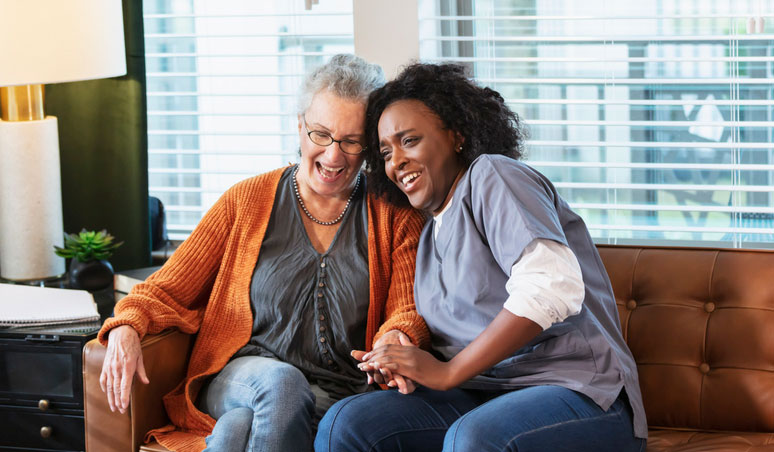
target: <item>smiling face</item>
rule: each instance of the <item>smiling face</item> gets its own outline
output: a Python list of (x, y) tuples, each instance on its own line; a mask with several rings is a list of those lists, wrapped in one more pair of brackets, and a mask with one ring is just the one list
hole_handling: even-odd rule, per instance
[(325, 132), (337, 140), (350, 140), (364, 143), (365, 104), (359, 101), (344, 99), (327, 91), (321, 91), (315, 95), (305, 114), (299, 116), (299, 139), (301, 150), (301, 161), (297, 177), (299, 186), (307, 196), (310, 192), (323, 197), (347, 198), (354, 185), (356, 177), (362, 165), (364, 157), (362, 153), (357, 155), (346, 154), (341, 151), (338, 143), (334, 142), (327, 146), (321, 146), (312, 142), (307, 134), (310, 131)]
[(458, 158), (459, 149), (464, 140), (455, 132), (445, 128), (440, 118), (422, 102), (417, 100), (400, 100), (389, 105), (383, 112), (379, 120), (378, 127), (380, 153), (384, 161), (386, 174), (407, 196), (413, 207), (436, 214), (444, 208), (451, 197), (453, 188), (464, 169)]

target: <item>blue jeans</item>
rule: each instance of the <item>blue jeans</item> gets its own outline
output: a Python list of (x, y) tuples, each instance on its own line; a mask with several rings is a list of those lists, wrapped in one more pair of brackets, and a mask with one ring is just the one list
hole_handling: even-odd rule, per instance
[(589, 398), (571, 390), (555, 386), (535, 386), (498, 395), (479, 391), (454, 390), (443, 392), (420, 388), (412, 394), (403, 395), (395, 391), (382, 391), (352, 396), (338, 402), (329, 410), (320, 423), (315, 442), (315, 452), (386, 451), (440, 451), (448, 452), (529, 451), (594, 451), (627, 452), (645, 451), (645, 439), (634, 438), (631, 411), (624, 394), (605, 412)]
[(198, 402), (199, 408), (217, 420), (211, 435), (206, 438), (207, 451), (297, 451), (306, 452), (311, 450), (313, 433), (316, 422), (334, 401), (326, 398), (327, 394), (309, 384), (302, 372), (292, 365), (275, 359), (255, 356), (245, 356), (230, 361), (202, 390)]

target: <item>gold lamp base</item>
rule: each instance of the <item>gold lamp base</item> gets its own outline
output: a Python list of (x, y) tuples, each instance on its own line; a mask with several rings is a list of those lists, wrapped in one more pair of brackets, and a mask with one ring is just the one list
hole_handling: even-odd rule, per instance
[(26, 85), (4, 87), (0, 87), (0, 118), (5, 121), (26, 121), (41, 120), (45, 118), (44, 107), (44, 85), (40, 84)]

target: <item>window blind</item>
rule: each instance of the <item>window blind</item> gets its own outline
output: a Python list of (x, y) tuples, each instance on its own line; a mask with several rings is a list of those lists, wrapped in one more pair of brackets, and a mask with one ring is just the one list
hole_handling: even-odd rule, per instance
[(296, 107), (297, 92), (304, 74), (339, 52), (353, 52), (352, 3), (344, 0), (328, 0), (311, 11), (304, 10), (304, 2), (262, 2), (242, 0), (221, 0), (215, 3), (192, 0), (143, 0), (147, 83), (149, 158), (149, 192), (165, 204), (170, 239), (184, 239), (212, 205), (227, 188), (241, 180), (298, 160), (298, 142)]
[(637, 2), (561, 0), (529, 1), (482, 0), (424, 0), (420, 2), (420, 55), (425, 62), (452, 61), (468, 65), (477, 81), (499, 91), (531, 130), (526, 161), (549, 177), (566, 200), (582, 216), (597, 242), (662, 243), (774, 248), (774, 150), (772, 143), (774, 128), (774, 4), (755, 0), (646, 0)]

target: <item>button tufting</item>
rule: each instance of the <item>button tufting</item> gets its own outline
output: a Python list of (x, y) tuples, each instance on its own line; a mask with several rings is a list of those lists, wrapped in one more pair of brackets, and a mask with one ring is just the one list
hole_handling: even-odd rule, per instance
[(704, 310), (708, 313), (710, 313), (714, 311), (715, 309), (715, 304), (712, 302), (706, 302), (704, 306)]
[(629, 300), (626, 305), (627, 309), (630, 310), (634, 310), (637, 306), (637, 302), (634, 300)]
[(706, 363), (702, 363), (699, 367), (700, 372), (704, 374), (710, 373), (709, 372), (710, 370), (710, 366)]

